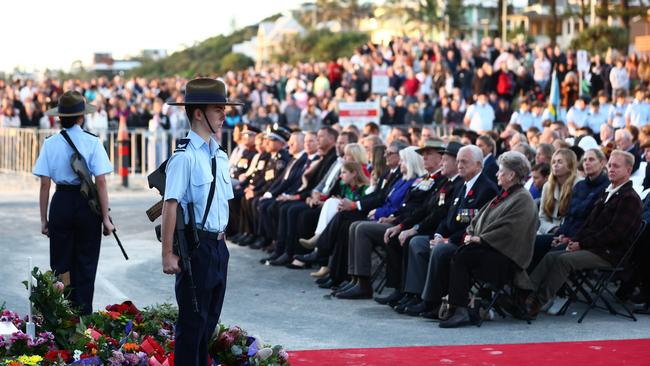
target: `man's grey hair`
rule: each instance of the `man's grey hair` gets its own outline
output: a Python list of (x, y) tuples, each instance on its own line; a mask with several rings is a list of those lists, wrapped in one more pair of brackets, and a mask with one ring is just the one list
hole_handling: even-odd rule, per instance
[(475, 145), (466, 145), (459, 149), (458, 154), (459, 154), (463, 151), (469, 151), (472, 159), (473, 161), (478, 162), (482, 165), (483, 165), (483, 159), (484, 159), (482, 150), (477, 146)]
[(399, 140), (394, 140), (396, 141), (392, 141), (389, 147), (390, 147), (394, 149), (398, 152), (409, 146), (409, 145), (404, 142)]
[(509, 151), (502, 154), (498, 159), (498, 164), (503, 168), (507, 169), (511, 171), (515, 174), (515, 180), (520, 183), (524, 183), (525, 180), (527, 180), (531, 170), (531, 166), (529, 161), (523, 153), (516, 151)]

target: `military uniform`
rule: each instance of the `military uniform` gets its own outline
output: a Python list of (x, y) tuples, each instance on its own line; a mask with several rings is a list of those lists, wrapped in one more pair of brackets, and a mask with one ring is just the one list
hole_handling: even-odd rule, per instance
[[(45, 140), (33, 170), (33, 174), (40, 177), (49, 177), (56, 185), (56, 191), (53, 196), (49, 210), (48, 226), (50, 242), (50, 268), (58, 275), (69, 273), (71, 290), (70, 301), (81, 309), (82, 314), (90, 314), (92, 310), (92, 303), (94, 291), (94, 284), (99, 256), (102, 230), (102, 218), (92, 212), (86, 199), (80, 193), (80, 178), (72, 169), (70, 160), (74, 150), (60, 133)], [(70, 128), (65, 129), (68, 135), (79, 152), (87, 162), (89, 171), (92, 176), (100, 176), (113, 172), (113, 167), (103, 146), (98, 138), (75, 124)], [(90, 113), (93, 107), (89, 105), (76, 114)], [(57, 111), (64, 110), (62, 101)], [(49, 115), (60, 115), (52, 111)]]
[[(207, 142), (192, 129), (185, 138), (181, 140), (166, 167), (166, 182), (164, 200), (177, 200), (183, 210), (185, 224), (189, 223), (188, 203), (192, 202), (200, 244), (191, 251), (192, 271), (198, 305), (198, 312), (193, 311), (189, 277), (185, 271), (177, 274), (175, 288), (179, 312), (176, 328), (175, 357), (177, 365), (207, 365), (208, 343), (218, 323), (225, 295), (229, 254), (225, 241), (224, 232), (228, 223), (229, 215), (228, 201), (234, 197), (227, 154), (211, 136)], [(225, 85), (222, 81), (210, 79), (194, 79), (188, 83), (184, 102), (173, 103), (179, 105), (239, 105), (239, 103), (228, 101), (225, 95)], [(211, 205), (207, 207), (210, 188), (213, 183), (215, 188)]]

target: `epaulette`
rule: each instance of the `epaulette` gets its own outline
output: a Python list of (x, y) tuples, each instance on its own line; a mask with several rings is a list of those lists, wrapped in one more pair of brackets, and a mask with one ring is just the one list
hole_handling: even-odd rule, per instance
[(222, 144), (220, 147), (219, 145), (219, 150), (221, 150), (225, 153), (228, 154), (228, 152), (224, 146)]
[(46, 136), (45, 139), (49, 139), (51, 137), (55, 135), (48, 135), (50, 136)]
[(184, 139), (179, 139), (176, 145), (176, 147), (174, 151), (174, 153), (179, 152), (184, 152), (186, 149), (190, 141), (189, 137)]
[(98, 137), (98, 135), (92, 133), (86, 130), (83, 130), (84, 132), (95, 137)]

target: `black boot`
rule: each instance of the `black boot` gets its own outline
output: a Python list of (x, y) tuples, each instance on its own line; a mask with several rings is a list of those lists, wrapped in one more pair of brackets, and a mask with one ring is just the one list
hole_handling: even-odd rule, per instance
[(426, 301), (422, 301), (412, 306), (407, 306), (404, 311), (405, 314), (412, 316), (420, 316), (420, 314), (434, 310), (433, 309), (433, 304), (430, 302)]

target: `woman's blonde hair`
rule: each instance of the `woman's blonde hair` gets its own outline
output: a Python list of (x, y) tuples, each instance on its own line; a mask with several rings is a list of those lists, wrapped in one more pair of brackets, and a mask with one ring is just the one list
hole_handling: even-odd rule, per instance
[(402, 162), (405, 162), (407, 170), (403, 177), (406, 180), (408, 180), (425, 175), (427, 172), (424, 167), (424, 161), (422, 156), (417, 152), (418, 148), (414, 146), (410, 146), (399, 151), (400, 157)]
[[(577, 176), (577, 158), (574, 152), (568, 149), (562, 148), (556, 151), (552, 156), (561, 155), (566, 162), (569, 172), (569, 176), (564, 183), (560, 187), (560, 196), (558, 204), (558, 216), (561, 217), (565, 216), (568, 210), (573, 189), (574, 182)], [(551, 173), (545, 186), (548, 186), (548, 190), (542, 203), (544, 213), (549, 217), (552, 217), (555, 206), (554, 197), (554, 193), (556, 188), (559, 184), (556, 177)]]
[(350, 143), (345, 146), (344, 153), (347, 156), (352, 156), (353, 161), (357, 162), (361, 164), (367, 165), (368, 161), (367, 160), (367, 156), (366, 152), (364, 148), (361, 144), (357, 143)]
[(350, 162), (344, 162), (341, 169), (344, 169), (352, 173), (355, 173), (356, 175), (352, 184), (352, 185), (356, 187), (365, 186), (369, 184), (369, 181), (363, 169), (363, 166), (359, 162), (354, 161)]

